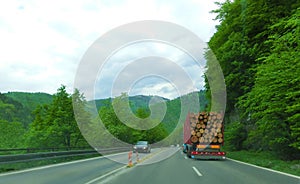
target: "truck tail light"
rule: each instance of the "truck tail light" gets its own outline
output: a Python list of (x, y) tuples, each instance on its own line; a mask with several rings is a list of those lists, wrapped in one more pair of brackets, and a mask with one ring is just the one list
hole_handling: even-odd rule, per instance
[(225, 152), (218, 152), (218, 155), (220, 155), (224, 156), (225, 154)]

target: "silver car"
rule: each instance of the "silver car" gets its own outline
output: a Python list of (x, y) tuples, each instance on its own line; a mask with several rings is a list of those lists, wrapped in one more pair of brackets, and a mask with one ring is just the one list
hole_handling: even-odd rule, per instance
[(138, 141), (133, 147), (133, 151), (136, 152), (141, 152), (150, 153), (151, 151), (151, 145), (147, 142), (149, 141)]

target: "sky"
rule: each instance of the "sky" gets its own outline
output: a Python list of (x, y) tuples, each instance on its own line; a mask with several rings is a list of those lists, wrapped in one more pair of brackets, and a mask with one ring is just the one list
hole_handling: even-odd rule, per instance
[[(63, 1), (43, 1), (33, 0), (23, 1), (11, 0), (0, 3), (0, 93), (16, 91), (27, 92), (42, 92), (54, 94), (61, 85), (65, 85), (68, 91), (72, 93), (79, 65), (90, 46), (100, 37), (115, 28), (133, 22), (147, 20), (156, 20), (170, 22), (181, 26), (191, 31), (206, 43), (216, 31), (215, 27), (219, 22), (213, 20), (216, 15), (208, 12), (218, 8), (214, 1), (194, 0), (185, 1), (181, 0), (123, 0), (103, 0), (97, 1), (93, 0)], [(199, 66), (194, 62), (192, 57), (180, 49), (167, 43), (148, 41), (129, 45), (116, 51), (108, 58), (95, 77), (93, 94), (89, 98), (106, 98), (112, 96), (116, 96), (126, 91), (129, 95), (157, 95), (172, 99), (184, 94), (202, 89), (204, 84), (203, 77), (204, 65)], [(193, 85), (187, 85), (187, 80), (191, 80)], [(82, 93), (88, 93), (84, 88)]]

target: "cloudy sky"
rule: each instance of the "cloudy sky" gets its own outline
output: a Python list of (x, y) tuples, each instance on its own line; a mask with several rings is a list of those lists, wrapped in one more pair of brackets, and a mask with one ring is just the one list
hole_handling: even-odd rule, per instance
[[(55, 1), (40, 1), (36, 0), (22, 1), (11, 0), (0, 3), (0, 93), (12, 91), (37, 92), (45, 92), (53, 95), (61, 84), (66, 85), (69, 92), (73, 91), (75, 78), (78, 70), (78, 66), (89, 47), (102, 35), (119, 26), (137, 21), (148, 20), (156, 20), (165, 21), (177, 24), (191, 31), (206, 43), (215, 31), (215, 26), (219, 23), (212, 20), (216, 16), (209, 11), (219, 8), (212, 1), (196, 0), (185, 1), (181, 0), (168, 0), (164, 1), (154, 0), (117, 0), (113, 1), (109, 0)], [(203, 88), (203, 66), (195, 63), (190, 55), (169, 44), (150, 41), (129, 45), (113, 53), (99, 71), (93, 84), (95, 88), (94, 98), (104, 98), (126, 92), (131, 95), (141, 94), (150, 95), (158, 95), (172, 99), (183, 93), (187, 93)], [(193, 82), (188, 87), (186, 77)]]

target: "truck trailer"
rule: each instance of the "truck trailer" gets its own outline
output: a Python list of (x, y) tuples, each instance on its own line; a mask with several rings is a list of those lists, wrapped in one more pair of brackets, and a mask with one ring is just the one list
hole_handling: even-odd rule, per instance
[(224, 144), (224, 125), (223, 120), (224, 114), (215, 112), (200, 112), (198, 113), (188, 113), (184, 126), (183, 132), (184, 134), (184, 151), (187, 155), (187, 157), (195, 159), (215, 159), (222, 160), (226, 159), (226, 153), (223, 151), (221, 151), (221, 148)]

